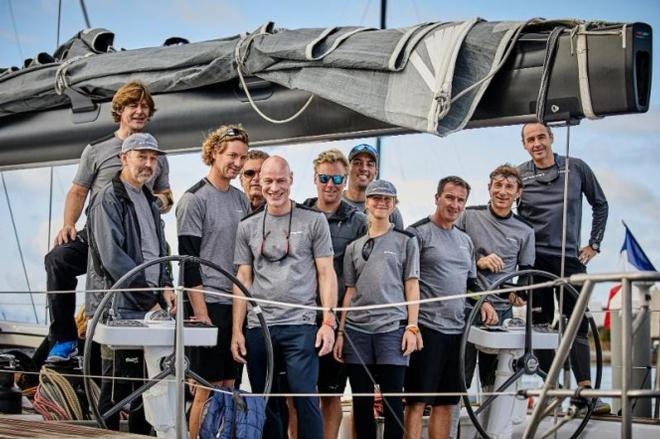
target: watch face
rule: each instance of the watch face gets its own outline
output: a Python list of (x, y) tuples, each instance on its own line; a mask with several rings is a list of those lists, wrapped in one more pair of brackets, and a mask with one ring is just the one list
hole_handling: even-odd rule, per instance
[(598, 251), (600, 247), (598, 243), (594, 243), (590, 245), (592, 248), (594, 250)]

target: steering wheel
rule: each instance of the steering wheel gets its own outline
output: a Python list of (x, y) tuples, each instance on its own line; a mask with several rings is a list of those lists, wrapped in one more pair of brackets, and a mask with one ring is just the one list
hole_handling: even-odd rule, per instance
[[(90, 372), (90, 366), (92, 343), (95, 330), (101, 319), (107, 320), (109, 314), (104, 310), (114, 294), (118, 293), (140, 272), (152, 266), (174, 262), (179, 262), (179, 276), (178, 285), (183, 286), (185, 264), (190, 263), (199, 264), (210, 268), (218, 272), (230, 280), (248, 299), (252, 297), (247, 289), (236, 277), (219, 266), (207, 260), (198, 257), (190, 256), (173, 255), (154, 259), (135, 267), (118, 280), (103, 297), (92, 318), (89, 322), (84, 348), (83, 369), (84, 384), (86, 396), (89, 402), (96, 421), (101, 428), (107, 428), (105, 420), (171, 373), (166, 370), (152, 378), (121, 401), (117, 403), (104, 413), (100, 413), (98, 404), (93, 402)], [(256, 302), (248, 300), (253, 306), (260, 323), (267, 352), (267, 368), (264, 394), (269, 394), (272, 388), (274, 364), (273, 349), (270, 333), (260, 307), (258, 307)], [(209, 387), (214, 386), (188, 368), (186, 373), (202, 384)], [(165, 360), (174, 363), (172, 359), (176, 352), (171, 356)], [(176, 306), (183, 306), (182, 302)]]
[[(545, 379), (547, 375), (539, 366), (539, 361), (534, 352), (532, 333), (534, 325), (532, 324), (533, 294), (534, 289), (529, 289), (527, 293), (526, 318), (524, 332), (524, 350), (522, 355), (513, 361), (514, 374), (497, 388), (489, 397), (484, 400), (478, 409), (474, 410), (467, 394), (469, 383), (465, 382), (465, 369), (468, 340), (472, 327), (487, 296), (483, 296), (474, 306), (467, 320), (461, 341), (460, 350), (459, 372), (461, 377), (461, 390), (464, 394), (463, 399), (466, 410), (476, 429), (482, 437), (486, 439), (490, 438), (483, 427), (478, 416), (498, 398), (500, 392), (504, 392), (518, 381), (523, 375), (538, 376)], [(527, 278), (527, 285), (533, 285), (536, 279), (555, 281), (560, 278), (552, 273), (539, 270), (531, 269), (518, 271), (501, 277), (488, 286), (488, 290), (497, 290), (516, 277), (520, 278), (518, 284), (523, 284), (520, 280)], [(600, 389), (602, 374), (602, 350), (597, 326), (588, 308), (585, 317), (588, 322), (594, 340), (596, 356), (596, 371), (595, 388)], [(587, 412), (576, 430), (570, 437), (577, 438), (589, 422), (596, 398), (593, 398), (591, 404), (587, 404)], [(579, 293), (571, 284), (565, 284), (563, 289), (576, 299)], [(555, 403), (549, 405), (553, 407), (561, 402), (561, 398)]]

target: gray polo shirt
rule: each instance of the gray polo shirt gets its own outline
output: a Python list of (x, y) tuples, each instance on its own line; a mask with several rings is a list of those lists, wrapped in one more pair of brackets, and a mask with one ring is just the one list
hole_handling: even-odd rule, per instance
[[(419, 244), (420, 252), (420, 294), (422, 299), (432, 298), (466, 293), (467, 279), (476, 277), (476, 268), (474, 258), (474, 247), (470, 237), (455, 226), (448, 230), (435, 225), (428, 217), (410, 226), (407, 230), (416, 236)], [(418, 323), (445, 334), (459, 334), (463, 332), (466, 300), (462, 298), (421, 304)]]
[[(231, 273), (235, 273), (233, 262), (237, 227), (241, 219), (249, 213), (250, 206), (243, 192), (230, 185), (227, 191), (220, 191), (205, 178), (187, 190), (176, 205), (177, 236), (193, 236), (201, 238), (200, 252), (199, 257), (210, 261)], [(205, 288), (232, 294), (233, 283), (219, 272), (206, 266), (201, 266), (202, 282)], [(205, 295), (205, 302), (231, 304), (231, 298), (220, 297), (211, 295)]]
[[(419, 278), (419, 250), (416, 239), (409, 233), (392, 229), (385, 234), (371, 239), (367, 233), (348, 245), (344, 258), (344, 278), (346, 287), (355, 287), (356, 291), (349, 306), (359, 306), (401, 302), (406, 301), (404, 284), (407, 279)], [(402, 306), (360, 311), (347, 311), (346, 324), (353, 329), (368, 333), (382, 333), (396, 330), (402, 323), (406, 323), (408, 315), (406, 306)], [(367, 260), (364, 249), (371, 247)]]
[[(539, 254), (554, 256), (561, 256), (563, 202), (565, 157), (554, 154), (556, 166), (545, 169), (537, 169), (532, 160), (518, 166), (523, 183), (523, 193), (517, 209), (518, 214), (532, 225), (535, 232), (536, 249)], [(582, 196), (584, 194), (593, 211), (592, 225), (589, 243), (600, 243), (603, 239), (608, 213), (608, 204), (604, 194), (593, 172), (585, 162), (572, 156), (569, 161), (569, 174), (567, 208), (567, 226), (566, 255), (577, 259), (581, 244)], [(544, 183), (552, 173), (560, 173), (553, 182)]]
[[(239, 223), (236, 241), (234, 261), (235, 265), (248, 265), (252, 267), (253, 282), (250, 292), (254, 297), (304, 305), (316, 306), (318, 280), (315, 262), (315, 258), (333, 256), (332, 243), (328, 223), (324, 215), (317, 211), (294, 203), (291, 215), (291, 225), (289, 230), (289, 213), (278, 216), (269, 215), (265, 209), (260, 209), (244, 219)], [(316, 324), (316, 311), (260, 303), (265, 318), (269, 326), (284, 325)], [(248, 328), (259, 327), (258, 319), (251, 308), (248, 314)], [(270, 262), (281, 257), (286, 253), (287, 243), (287, 231), (289, 231), (288, 248), (288, 255), (280, 262)]]
[[(403, 219), (399, 209), (396, 206), (389, 219), (396, 229), (403, 230), (404, 228)], [(354, 201), (347, 198), (344, 191), (342, 194), (342, 199), (348, 204), (362, 212), (366, 213), (365, 201)]]
[[(137, 188), (122, 180), (124, 186), (130, 199), (134, 205), (140, 229), (140, 241), (144, 262), (152, 261), (160, 256), (160, 245), (153, 214), (150, 204), (141, 188)], [(160, 268), (157, 264), (149, 267), (145, 270), (145, 276), (146, 280), (151, 286), (159, 286)]]
[[(120, 171), (122, 167), (119, 155), (123, 141), (113, 134), (86, 146), (82, 153), (79, 165), (75, 176), (73, 182), (90, 190), (90, 199), (102, 188)], [(154, 192), (160, 192), (170, 187), (169, 182), (169, 165), (165, 155), (158, 156), (158, 165), (152, 177), (147, 183), (147, 187)]]

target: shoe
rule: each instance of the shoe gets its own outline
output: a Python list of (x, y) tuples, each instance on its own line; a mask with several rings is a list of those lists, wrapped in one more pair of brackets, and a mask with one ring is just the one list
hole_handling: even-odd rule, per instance
[(68, 361), (78, 354), (78, 350), (77, 348), (78, 342), (74, 340), (75, 341), (66, 341), (56, 342), (54, 346), (51, 349), (46, 360), (46, 362), (52, 363), (57, 362), (63, 362)]
[[(597, 415), (605, 415), (611, 413), (611, 408), (610, 404), (604, 401), (600, 398), (597, 398), (593, 406), (592, 414)], [(591, 399), (582, 398), (578, 398), (572, 397), (570, 401), (571, 405), (574, 405), (579, 413), (587, 412), (587, 404), (591, 404)]]

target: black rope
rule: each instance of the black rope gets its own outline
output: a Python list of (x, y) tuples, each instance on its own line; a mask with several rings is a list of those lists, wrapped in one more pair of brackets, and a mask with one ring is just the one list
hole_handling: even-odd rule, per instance
[(546, 102), (549, 85), (549, 80), (553, 61), (557, 50), (559, 37), (564, 30), (564, 27), (556, 27), (551, 31), (546, 44), (546, 49), (540, 86), (537, 98), (536, 113), (537, 120), (544, 123), (546, 107)]

